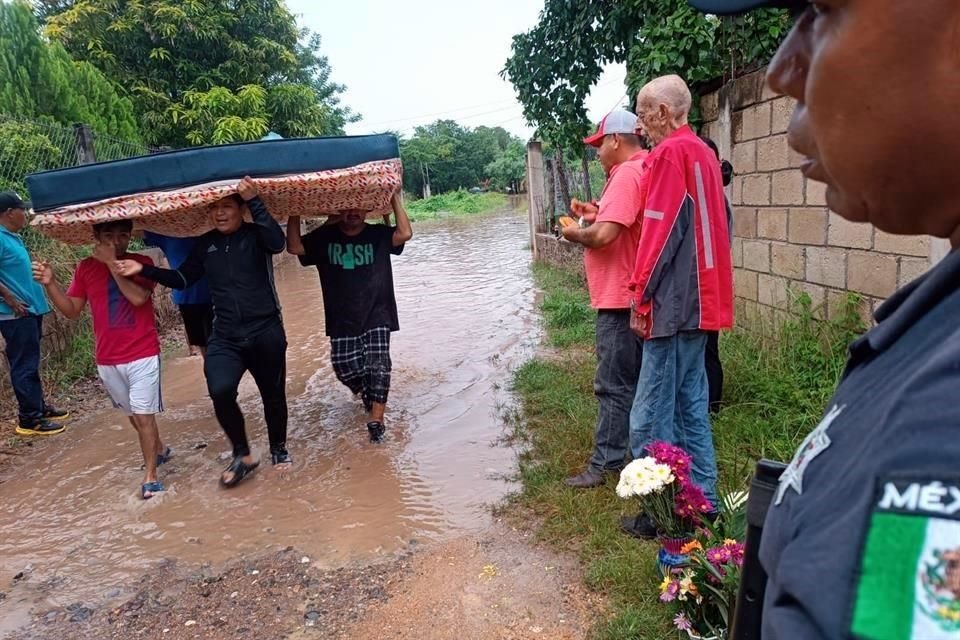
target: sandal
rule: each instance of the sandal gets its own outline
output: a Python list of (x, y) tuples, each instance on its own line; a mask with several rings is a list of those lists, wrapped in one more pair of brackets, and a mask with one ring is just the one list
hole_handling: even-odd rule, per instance
[(171, 459), (174, 453), (173, 449), (169, 446), (166, 446), (163, 452), (157, 454), (157, 467), (161, 466), (167, 462)]
[(222, 473), (220, 479), (220, 484), (226, 488), (231, 488), (235, 486), (255, 470), (256, 470), (260, 463), (258, 461), (252, 464), (248, 464), (244, 463), (241, 457), (236, 457), (229, 466), (225, 469), (223, 473), (231, 472), (233, 476), (230, 481), (225, 481)]
[(147, 500), (151, 498), (158, 493), (164, 492), (165, 489), (162, 483), (158, 481), (144, 483), (141, 487), (141, 495), (142, 499)]
[(273, 465), (284, 464), (291, 464), (293, 461), (292, 456), (288, 453), (286, 449), (278, 449), (278, 450), (271, 452), (272, 462)]
[(378, 421), (372, 421), (367, 423), (367, 427), (369, 434), (369, 438), (371, 442), (377, 443), (383, 440), (385, 433), (385, 427), (383, 423)]

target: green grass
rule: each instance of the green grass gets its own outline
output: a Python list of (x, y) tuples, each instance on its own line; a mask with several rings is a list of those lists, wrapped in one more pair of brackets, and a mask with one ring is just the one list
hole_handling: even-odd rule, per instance
[(472, 194), (462, 190), (432, 196), (429, 198), (412, 201), (407, 204), (408, 213), (412, 221), (418, 221), (435, 218), (445, 215), (467, 215), (492, 211), (505, 206), (508, 201), (507, 196), (499, 193), (486, 193)]
[[(541, 306), (550, 354), (529, 361), (516, 372), (513, 385), (521, 404), (511, 421), (515, 440), (525, 445), (520, 464), (522, 489), (503, 510), (505, 514), (536, 523), (538, 537), (554, 546), (577, 554), (584, 564), (586, 585), (609, 596), (611, 607), (607, 617), (597, 625), (592, 636), (598, 640), (662, 640), (677, 636), (670, 623), (670, 609), (659, 603), (655, 565), (656, 543), (637, 541), (618, 532), (618, 516), (636, 511), (631, 503), (618, 499), (610, 486), (596, 491), (574, 491), (563, 486), (561, 479), (582, 469), (590, 453), (597, 408), (592, 389), (595, 369), (593, 315), (581, 277), (549, 266), (535, 265), (535, 277), (544, 294)], [(714, 421), (722, 488), (744, 488), (755, 461), (761, 457), (788, 459), (804, 435), (815, 426), (843, 368), (846, 343), (861, 329), (852, 298), (848, 317), (837, 323), (816, 322), (808, 299), (797, 299), (796, 315), (766, 328), (764, 339), (740, 329), (723, 335), (720, 343), (726, 378), (725, 407)]]

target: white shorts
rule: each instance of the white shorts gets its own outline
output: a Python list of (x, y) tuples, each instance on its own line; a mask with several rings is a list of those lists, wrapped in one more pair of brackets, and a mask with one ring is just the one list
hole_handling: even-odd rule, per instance
[(123, 411), (128, 416), (135, 415), (152, 415), (163, 411), (161, 395), (160, 373), (161, 369), (159, 356), (152, 356), (125, 364), (111, 366), (97, 365), (98, 373), (115, 407)]

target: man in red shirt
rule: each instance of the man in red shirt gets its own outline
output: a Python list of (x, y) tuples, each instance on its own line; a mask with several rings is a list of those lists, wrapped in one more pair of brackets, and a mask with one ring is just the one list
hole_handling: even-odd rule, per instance
[(578, 488), (597, 487), (605, 483), (605, 473), (618, 471), (624, 466), (629, 434), (629, 414), (640, 370), (643, 342), (631, 332), (629, 308), (631, 296), (628, 286), (640, 234), (640, 213), (642, 209), (644, 182), (643, 162), (647, 154), (635, 132), (637, 117), (625, 110), (614, 110), (603, 119), (596, 133), (584, 142), (597, 148), (599, 160), (609, 177), (598, 206), (573, 200), (571, 207), (575, 215), (591, 219), (592, 224), (584, 229), (574, 225), (563, 228), (564, 238), (585, 246), (584, 261), (592, 307), (597, 310), (596, 331), (596, 348), (598, 359), (595, 390), (599, 405), (599, 415), (595, 431), (595, 447), (586, 470), (566, 480), (566, 485)]
[(141, 498), (148, 499), (165, 489), (158, 480), (157, 467), (167, 461), (173, 451), (161, 443), (155, 414), (162, 411), (160, 384), (160, 343), (155, 323), (152, 302), (153, 282), (139, 277), (129, 278), (117, 274), (109, 267), (119, 258), (134, 260), (143, 264), (153, 264), (147, 256), (126, 253), (132, 230), (132, 221), (124, 220), (94, 225), (95, 247), (92, 256), (79, 263), (66, 293), (59, 286), (49, 263), (33, 263), (34, 276), (45, 288), (51, 302), (66, 318), (77, 319), (89, 300), (95, 339), (95, 358), (99, 375), (115, 407), (124, 412), (137, 432), (145, 464), (145, 473), (141, 489)]
[[(708, 389), (704, 360), (708, 332), (731, 327), (733, 316), (732, 265), (726, 203), (719, 165), (711, 149), (688, 127), (687, 120), (692, 101), (688, 87), (679, 76), (665, 76), (649, 82), (637, 95), (638, 126), (655, 147), (647, 159), (649, 187), (643, 210), (643, 229), (630, 286), (633, 291), (631, 325), (644, 339), (643, 365), (630, 418), (630, 444), (633, 457), (644, 456), (644, 448), (653, 440), (668, 440), (684, 448), (692, 457), (692, 478), (716, 507), (716, 460), (708, 412)], [(633, 534), (654, 533), (637, 518), (627, 518), (623, 524)]]

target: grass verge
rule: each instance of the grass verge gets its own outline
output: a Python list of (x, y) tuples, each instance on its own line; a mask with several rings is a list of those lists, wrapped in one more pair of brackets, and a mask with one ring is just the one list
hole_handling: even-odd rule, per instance
[[(539, 537), (553, 546), (577, 553), (584, 564), (587, 585), (608, 595), (611, 606), (608, 617), (599, 623), (593, 634), (597, 640), (661, 640), (678, 636), (670, 624), (671, 609), (659, 602), (655, 566), (656, 542), (640, 542), (618, 532), (619, 516), (636, 511), (633, 505), (616, 497), (612, 485), (592, 492), (567, 489), (561, 479), (582, 469), (592, 449), (592, 437), (597, 411), (592, 382), (595, 370), (593, 313), (581, 278), (562, 270), (538, 264), (534, 266), (535, 277), (544, 294), (541, 306), (550, 353), (527, 362), (515, 373), (514, 388), (521, 403), (513, 420), (514, 438), (526, 445), (520, 464), (522, 489), (505, 508), (506, 515), (535, 516)], [(808, 298), (796, 298), (795, 313), (752, 334), (740, 329), (723, 335), (720, 346), (726, 375), (725, 408), (713, 421), (722, 488), (744, 488), (756, 458), (788, 459), (805, 434), (815, 426), (843, 368), (847, 343), (862, 329), (853, 297), (846, 316), (835, 322), (816, 321)]]
[(432, 197), (408, 202), (407, 207), (408, 213), (412, 221), (420, 221), (440, 217), (446, 215), (467, 215), (492, 211), (506, 206), (508, 199), (506, 195), (498, 193), (484, 193), (472, 194), (462, 190), (444, 193)]

